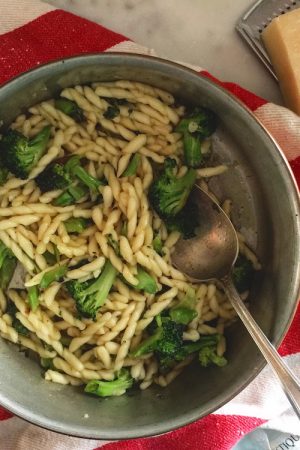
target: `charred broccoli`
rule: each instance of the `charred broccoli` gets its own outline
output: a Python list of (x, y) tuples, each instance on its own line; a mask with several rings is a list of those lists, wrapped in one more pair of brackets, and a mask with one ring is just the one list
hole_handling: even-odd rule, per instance
[(168, 219), (173, 218), (182, 210), (185, 205), (196, 180), (196, 171), (190, 168), (186, 173), (186, 174), (179, 178), (174, 175), (174, 171), (177, 166), (176, 160), (170, 158), (166, 158), (164, 164), (163, 172), (160, 175), (151, 185), (149, 191), (149, 199), (152, 206), (159, 216), (164, 219)]
[(65, 114), (69, 116), (77, 122), (80, 123), (84, 121), (85, 119), (83, 111), (75, 102), (70, 100), (66, 98), (60, 98), (55, 100), (55, 108), (61, 111)]
[(195, 231), (199, 223), (199, 213), (198, 208), (193, 200), (194, 199), (189, 198), (185, 206), (176, 216), (168, 218), (164, 218), (165, 225), (169, 231), (179, 231), (184, 239), (189, 239), (195, 236)]
[(103, 182), (90, 175), (81, 165), (79, 156), (74, 156), (68, 159), (63, 158), (51, 164), (36, 178), (36, 182), (42, 192), (45, 192), (58, 189), (64, 189), (69, 187), (74, 182), (79, 180), (88, 188), (94, 191), (98, 191), (98, 187), (103, 184)]
[(126, 390), (132, 387), (134, 381), (127, 369), (122, 368), (116, 375), (115, 379), (111, 381), (105, 381), (93, 380), (89, 381), (85, 387), (85, 392), (96, 395), (101, 397), (120, 396), (124, 394)]
[(108, 295), (117, 275), (117, 272), (113, 265), (108, 261), (106, 261), (104, 268), (99, 277), (95, 280), (90, 280), (83, 282), (76, 280), (68, 281), (66, 284), (66, 288), (75, 301), (78, 312), (83, 316), (95, 319), (99, 309), (104, 303)]
[(2, 160), (5, 167), (16, 176), (22, 179), (26, 179), (31, 171), (45, 152), (50, 136), (51, 126), (46, 126), (35, 136), (31, 139), (26, 137), (18, 131), (10, 129), (4, 136), (0, 142), (0, 151)]

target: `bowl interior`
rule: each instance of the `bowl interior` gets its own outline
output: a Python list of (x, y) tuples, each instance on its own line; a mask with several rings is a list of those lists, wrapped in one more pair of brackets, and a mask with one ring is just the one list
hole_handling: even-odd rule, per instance
[[(214, 140), (216, 159), (230, 164), (230, 170), (209, 183), (220, 199), (231, 198), (233, 202), (233, 216), (235, 224), (242, 230), (251, 246), (257, 253), (263, 265), (263, 270), (257, 274), (250, 301), (252, 313), (259, 324), (275, 344), (279, 343), (290, 322), (296, 304), (299, 281), (299, 210), (297, 193), (291, 176), (284, 160), (273, 141), (251, 114), (231, 96), (208, 80), (185, 68), (161, 60), (133, 55), (115, 54), (103, 54), (78, 57), (52, 63), (18, 77), (0, 89), (0, 120), (5, 127), (20, 113), (39, 101), (50, 98), (58, 93), (64, 87), (104, 80), (128, 79), (144, 82), (171, 91), (183, 104), (199, 104), (210, 108), (216, 112), (220, 119), (220, 126)], [(263, 365), (263, 359), (242, 325), (237, 321), (227, 332), (229, 365), (223, 368), (202, 369), (195, 365), (188, 368), (165, 390), (154, 386), (143, 392), (137, 390), (123, 397), (100, 400), (84, 395), (81, 389), (49, 383), (43, 380), (40, 367), (27, 358), (13, 346), (2, 340), (0, 344), (0, 403), (15, 413), (39, 425), (68, 434), (105, 439), (115, 439), (158, 434), (192, 421), (213, 411), (234, 396), (256, 375)]]

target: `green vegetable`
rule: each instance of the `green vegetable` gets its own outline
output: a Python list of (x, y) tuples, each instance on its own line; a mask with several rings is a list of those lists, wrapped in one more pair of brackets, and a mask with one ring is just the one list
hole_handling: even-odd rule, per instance
[(140, 163), (141, 158), (139, 154), (137, 153), (135, 153), (132, 157), (127, 167), (124, 172), (123, 171), (122, 177), (127, 177), (135, 175), (137, 171), (138, 167)]
[(54, 265), (59, 262), (59, 252), (56, 246), (52, 244), (53, 246), (54, 253), (52, 253), (47, 250), (43, 255), (46, 260), (47, 264), (50, 266)]
[(71, 176), (65, 169), (63, 164), (59, 162), (54, 163), (49, 165), (42, 173), (37, 176), (35, 180), (41, 191), (45, 192), (53, 190), (58, 190), (65, 189), (70, 186), (73, 180)]
[(177, 132), (184, 134), (188, 132), (202, 139), (206, 138), (212, 135), (215, 130), (216, 130), (218, 121), (215, 113), (208, 109), (198, 107), (193, 110), (192, 113), (182, 119), (177, 126), (176, 129)]
[(42, 367), (43, 368), (47, 370), (49, 369), (51, 370), (55, 370), (55, 367), (53, 363), (53, 359), (51, 358), (41, 358), (40, 361), (40, 363)]
[(99, 186), (103, 185), (103, 182), (90, 175), (80, 164), (80, 157), (76, 155), (68, 159), (63, 158), (51, 164), (36, 178), (36, 182), (43, 193), (52, 190), (69, 188), (68, 191), (70, 192), (72, 183), (79, 180), (88, 188), (97, 193)]
[(32, 286), (28, 288), (28, 300), (30, 308), (32, 311), (36, 311), (37, 308), (39, 304), (39, 294), (38, 287), (36, 286)]
[(196, 168), (200, 167), (201, 163), (202, 163), (203, 157), (201, 150), (201, 145), (202, 141), (201, 138), (190, 133), (186, 133), (185, 132), (183, 141), (184, 143), (184, 158), (185, 164), (189, 167)]
[(169, 231), (179, 231), (184, 239), (190, 239), (196, 235), (195, 231), (199, 223), (199, 213), (198, 208), (192, 199), (188, 198), (186, 205), (183, 208), (178, 214), (173, 217), (163, 219), (168, 230)]
[(158, 287), (155, 279), (139, 266), (138, 266), (137, 270), (137, 274), (135, 276), (138, 280), (138, 284), (134, 286), (134, 289), (141, 290), (151, 294), (155, 294), (158, 290)]
[(67, 206), (75, 203), (83, 198), (88, 192), (87, 188), (86, 187), (77, 185), (78, 186), (72, 186), (58, 197), (54, 200), (53, 205), (58, 206)]
[(168, 317), (159, 317), (156, 321), (157, 326), (151, 336), (137, 346), (138, 347), (131, 352), (131, 357), (139, 357), (145, 354), (154, 352), (154, 353), (158, 360), (161, 371), (167, 370), (177, 361), (184, 359), (182, 334), (184, 329), (183, 325), (174, 322)]
[(66, 283), (66, 288), (75, 301), (78, 312), (83, 316), (95, 319), (99, 309), (104, 303), (111, 289), (117, 275), (117, 271), (116, 270), (109, 260), (107, 260), (103, 270), (100, 275), (96, 280), (89, 280), (85, 282), (80, 282), (76, 280), (73, 280)]
[(1, 159), (5, 167), (16, 176), (22, 179), (26, 179), (31, 171), (36, 165), (45, 152), (50, 136), (51, 126), (46, 126), (35, 136), (31, 139), (29, 139), (17, 131), (9, 129), (0, 142), (0, 151)]
[(76, 218), (72, 217), (64, 222), (64, 225), (68, 233), (82, 233), (87, 227), (89, 223), (89, 222), (87, 219), (81, 218), (80, 217)]
[(15, 270), (17, 264), (17, 260), (11, 250), (6, 247), (4, 243), (0, 240), (0, 287), (1, 289), (6, 290), (9, 284)]
[(238, 292), (244, 292), (250, 288), (253, 280), (254, 274), (254, 269), (252, 263), (243, 255), (239, 254), (233, 269), (232, 272), (232, 276), (234, 284)]
[(191, 287), (187, 292), (184, 298), (175, 306), (171, 308), (169, 312), (171, 319), (177, 323), (182, 323), (180, 324), (186, 325), (192, 321), (196, 316), (197, 318), (197, 313), (194, 308), (196, 304), (196, 295), (194, 290)]
[(62, 265), (59, 265), (51, 270), (44, 273), (39, 286), (41, 289), (45, 289), (51, 284), (55, 281), (60, 281), (63, 276), (64, 276), (68, 269), (66, 264)]
[(103, 181), (99, 180), (88, 173), (80, 164), (80, 157), (78, 156), (74, 156), (69, 159), (65, 165), (65, 170), (69, 173), (74, 177), (78, 178), (80, 181), (90, 189), (97, 192), (98, 192), (99, 185), (100, 186), (104, 184)]
[(103, 113), (103, 116), (107, 119), (111, 120), (118, 116), (120, 113), (120, 109), (115, 105), (111, 105), (113, 106), (108, 106), (107, 110)]
[(55, 108), (61, 111), (65, 114), (69, 116), (79, 123), (83, 122), (85, 119), (83, 109), (78, 106), (75, 102), (65, 98), (60, 98), (55, 100)]
[(183, 134), (184, 144), (184, 155), (185, 163), (188, 167), (197, 168), (201, 166), (203, 160), (203, 156), (201, 148), (203, 140), (211, 135), (216, 130), (217, 124), (217, 119), (215, 115), (212, 111), (202, 108), (195, 108), (195, 110), (188, 116), (182, 119), (176, 127), (176, 131)]
[(107, 235), (107, 242), (110, 247), (112, 247), (112, 248), (117, 256), (120, 256), (120, 249), (118, 241), (117, 241), (113, 238), (112, 234), (108, 234), (110, 235)]
[(20, 334), (24, 336), (28, 336), (30, 331), (24, 326), (16, 316), (16, 314), (18, 311), (18, 310), (13, 302), (9, 301), (7, 307), (6, 313), (10, 315), (12, 319), (12, 327)]
[(201, 366), (206, 367), (212, 364), (214, 364), (220, 367), (226, 366), (227, 362), (226, 358), (222, 356), (218, 356), (216, 352), (216, 349), (211, 347), (203, 347), (199, 352), (199, 361)]
[(188, 199), (190, 193), (196, 181), (196, 171), (193, 169), (189, 169), (186, 174), (179, 178), (174, 175), (174, 169), (176, 168), (177, 164), (175, 160), (170, 158), (166, 158), (164, 164), (163, 172), (160, 175), (151, 185), (149, 191), (149, 199), (152, 206), (159, 216), (164, 219), (174, 218), (184, 207)]
[(160, 235), (157, 234), (154, 238), (152, 242), (152, 246), (156, 253), (157, 253), (161, 256), (164, 256), (163, 245), (163, 243), (161, 239)]
[(111, 381), (105, 381), (93, 380), (89, 381), (85, 388), (85, 392), (91, 394), (98, 395), (96, 396), (102, 397), (119, 396), (125, 394), (126, 390), (132, 387), (134, 381), (130, 374), (128, 370), (123, 368), (117, 374), (115, 379)]
[[(7, 168), (4, 166), (2, 161), (0, 161), (0, 186), (2, 186), (7, 180), (9, 172)], [(1, 145), (1, 140), (0, 142), (0, 147)]]

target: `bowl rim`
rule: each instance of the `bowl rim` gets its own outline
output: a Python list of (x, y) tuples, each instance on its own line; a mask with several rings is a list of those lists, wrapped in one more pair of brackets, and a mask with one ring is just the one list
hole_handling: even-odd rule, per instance
[[(294, 217), (295, 227), (298, 231), (296, 245), (300, 250), (300, 197), (295, 177), (285, 155), (277, 142), (263, 124), (248, 107), (238, 98), (210, 78), (180, 63), (153, 56), (128, 52), (110, 52), (99, 53), (84, 53), (53, 60), (39, 65), (27, 71), (21, 73), (4, 82), (0, 87), (0, 93), (8, 87), (33, 74), (42, 72), (50, 67), (54, 68), (70, 61), (88, 60), (100, 63), (100, 60), (124, 58), (153, 64), (158, 66), (185, 72), (200, 78), (208, 87), (220, 92), (222, 96), (239, 106), (240, 111), (244, 112), (259, 128), (277, 152), (277, 156), (282, 161), (286, 176), (286, 180), (290, 185), (292, 202), (296, 213)], [(52, 419), (38, 416), (34, 411), (30, 411), (18, 403), (10, 401), (0, 390), (0, 405), (15, 415), (30, 423), (61, 434), (88, 439), (111, 440), (118, 440), (157, 436), (192, 423), (210, 414), (223, 406), (231, 400), (250, 384), (267, 363), (261, 355), (260, 361), (246, 379), (240, 383), (233, 393), (228, 393), (216, 407), (211, 406), (201, 413), (197, 408), (172, 419), (168, 419), (154, 426), (150, 424), (134, 429), (122, 431), (114, 430), (114, 435), (101, 431), (101, 436), (87, 425), (75, 428), (65, 424), (63, 429)], [(294, 304), (284, 328), (272, 342), (277, 348), (283, 340), (294, 318), (300, 299), (300, 264), (298, 264), (295, 276), (294, 291), (293, 289)]]

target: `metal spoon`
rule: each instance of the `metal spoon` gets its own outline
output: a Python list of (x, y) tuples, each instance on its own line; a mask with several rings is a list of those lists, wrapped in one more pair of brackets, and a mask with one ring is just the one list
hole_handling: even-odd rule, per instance
[(221, 283), (232, 305), (263, 355), (277, 376), (287, 397), (299, 418), (300, 418), (300, 383), (292, 373), (258, 325), (244, 304), (234, 286), (231, 275), (231, 271), (239, 251), (238, 239), (234, 227), (226, 214), (212, 198), (196, 185), (191, 195), (199, 213), (199, 224), (196, 237), (186, 240), (180, 239), (175, 246), (172, 256), (172, 263), (181, 271), (196, 282), (200, 281), (217, 280)]

